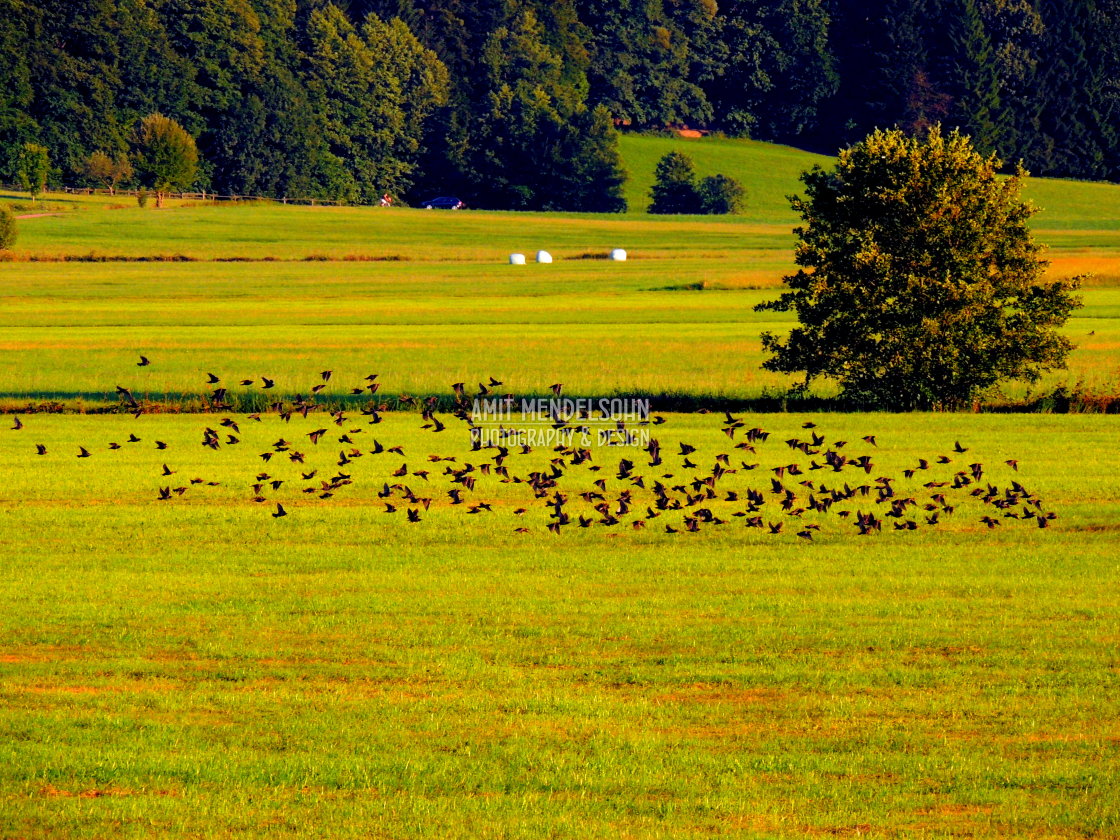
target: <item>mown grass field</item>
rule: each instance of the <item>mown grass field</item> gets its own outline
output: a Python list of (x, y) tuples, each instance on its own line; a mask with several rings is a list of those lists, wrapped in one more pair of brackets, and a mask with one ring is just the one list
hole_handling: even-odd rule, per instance
[[(748, 141), (624, 137), (632, 212), (624, 217), (241, 205), (191, 206), (189, 201), (162, 211), (129, 207), (124, 197), (50, 196), (43, 205), (55, 215), (24, 219), (14, 262), (0, 266), (0, 403), (15, 408), (30, 402), (102, 403), (118, 384), (176, 402), (202, 393), (206, 366), (221, 366), (243, 378), (268, 375), (294, 389), (306, 364), (345, 369), (375, 364), (393, 393), (448, 394), (451, 381), (476, 381), (497, 371), (521, 393), (542, 393), (558, 379), (583, 395), (639, 392), (665, 398), (670, 406), (701, 398), (753, 401), (782, 393), (793, 380), (761, 371), (760, 332), (788, 328), (790, 319), (753, 313), (753, 306), (775, 292), (791, 265), (794, 222), (784, 197), (798, 189), (797, 173), (826, 158)], [(1085, 306), (1066, 328), (1077, 349), (1067, 370), (1050, 374), (1034, 388), (1013, 382), (994, 402), (1027, 402), (1060, 387), (1089, 394), (1114, 393), (1120, 374), (1120, 226), (1120, 187), (1040, 180), (1028, 182), (1027, 194), (1043, 208), (1036, 221), (1036, 236), (1049, 247), (1053, 275), (1093, 274), (1084, 291)], [(752, 189), (747, 215), (720, 219), (647, 216), (637, 196), (648, 189), (657, 158), (674, 147), (690, 152), (701, 174), (725, 170)], [(507, 254), (543, 249), (556, 257), (553, 266), (508, 267)], [(129, 369), (141, 352), (161, 362), (144, 372)], [(618, 246), (631, 256), (623, 265), (601, 259)], [(58, 262), (122, 257), (143, 262)], [(829, 383), (819, 383), (815, 395), (830, 397)]]
[[(0, 416), (0, 837), (27, 838), (187, 837), (566, 838), (821, 837), (1114, 837), (1120, 835), (1120, 473), (1115, 419), (1105, 414), (745, 414), (730, 438), (723, 412), (675, 414), (644, 430), (662, 442), (664, 465), (636, 448), (594, 448), (592, 462), (561, 464), (571, 523), (551, 534), (549, 508), (523, 482), (502, 482), (492, 450), (472, 453), (464, 426), (441, 411), (447, 431), (424, 430), (419, 412), (386, 412), (378, 425), (359, 410), (398, 394), (451, 396), (451, 383), (503, 380), (498, 392), (650, 395), (693, 405), (780, 393), (788, 381), (760, 372), (759, 332), (791, 323), (752, 313), (789, 271), (793, 220), (781, 200), (811, 156), (752, 143), (624, 138), (633, 194), (667, 148), (689, 142), (701, 174), (726, 170), (749, 185), (753, 205), (743, 217), (715, 220), (648, 217), (636, 211), (621, 217), (256, 206), (130, 208), (124, 199), (49, 197), (46, 216), (23, 220), (14, 262), (0, 263), (0, 407), (19, 413)], [(1067, 332), (1078, 346), (1069, 369), (1038, 385), (1113, 394), (1120, 378), (1120, 187), (1032, 182), (1055, 272), (1097, 271)], [(73, 414), (120, 403), (117, 385), (173, 409), (198, 408), (212, 375), (260, 414)], [(655, 480), (694, 493), (728, 455), (717, 497), (656, 511)], [(317, 402), (348, 406), (341, 425), (324, 409), (284, 421), (266, 406), (323, 385)], [(558, 453), (543, 447), (502, 461), (512, 477), (549, 472)], [(451, 505), (449, 469), (486, 463), (464, 505)], [(819, 469), (825, 450), (872, 459), (872, 469)], [(870, 488), (821, 512), (807, 506), (841, 485)], [(556, 264), (508, 267), (507, 253), (549, 249)], [(878, 477), (917, 503), (893, 518)], [(742, 516), (748, 489), (763, 494), (762, 528)], [(602, 492), (619, 523), (607, 525), (581, 493)], [(752, 450), (735, 447), (756, 424), (772, 434)], [(884, 527), (862, 537), (853, 521), (871, 510)], [(827, 440), (810, 455), (785, 443), (816, 434)], [(701, 508), (718, 518), (689, 533), (685, 517)], [(59, 401), (71, 414), (28, 413), (25, 406)], [(378, 398), (350, 393), (377, 372)], [(595, 259), (616, 246), (631, 252), (626, 264)], [(1005, 509), (970, 495), (992, 484)], [(620, 476), (620, 458), (632, 459), (643, 482)], [(783, 510), (775, 478), (797, 497)], [(201, 445), (208, 427), (220, 434), (218, 450)], [(64, 258), (189, 261), (65, 262)], [(1007, 400), (1027, 399), (1026, 386), (1010, 386)]]
[[(638, 392), (671, 399), (723, 398), (745, 401), (783, 392), (792, 378), (761, 371), (760, 331), (788, 329), (791, 318), (753, 312), (753, 305), (775, 294), (773, 289), (719, 287), (709, 260), (635, 260), (620, 264), (581, 260), (520, 268), (488, 264), (246, 263), (111, 264), (39, 263), (0, 266), (0, 400), (15, 407), (46, 401), (114, 402), (117, 384), (154, 398), (189, 399), (208, 391), (206, 372), (217, 369), (233, 392), (260, 394), (260, 376), (268, 376), (291, 394), (310, 387), (320, 368), (341, 371), (324, 393), (345, 397), (354, 374), (381, 373), (385, 394), (449, 394), (453, 381), (478, 382), (496, 374), (517, 394), (543, 393), (558, 380), (573, 394), (589, 396)], [(1114, 393), (1120, 373), (1120, 286), (1102, 285), (1084, 289), (1085, 306), (1065, 329), (1077, 347), (1067, 371), (1053, 372), (1032, 391), (1037, 394), (1064, 384), (1100, 393)], [(1006, 399), (1024, 399), (1032, 392), (1026, 385), (1009, 384)], [(153, 360), (151, 367), (135, 367), (141, 353)], [(241, 389), (238, 380), (256, 378), (254, 388)], [(700, 292), (689, 287), (703, 282), (712, 286)], [(829, 395), (826, 382), (815, 393)]]

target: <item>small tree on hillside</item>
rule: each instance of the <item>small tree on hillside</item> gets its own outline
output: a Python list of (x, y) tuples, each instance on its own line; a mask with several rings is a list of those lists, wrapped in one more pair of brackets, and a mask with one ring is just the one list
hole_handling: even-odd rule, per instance
[(115, 160), (103, 151), (95, 151), (85, 162), (84, 169), (86, 174), (91, 180), (103, 184), (109, 191), (113, 195), (118, 184), (122, 181), (131, 178), (133, 174), (133, 168), (127, 156), (123, 155)]
[(964, 407), (1007, 378), (1036, 381), (1042, 371), (1063, 366), (1072, 344), (1057, 332), (1080, 302), (1073, 292), (1080, 278), (1044, 282), (1045, 263), (1027, 225), (1035, 209), (1018, 198), (1024, 171), (1004, 181), (996, 177), (1001, 161), (980, 155), (958, 131), (944, 138), (936, 126), (921, 140), (897, 130), (876, 132), (841, 153), (832, 171), (816, 167), (802, 175), (807, 195), (790, 199), (804, 221), (794, 259), (803, 269), (784, 279), (789, 290), (756, 310), (795, 311), (800, 322), (785, 339), (764, 332), (762, 348), (774, 354), (762, 367), (772, 371), (805, 373), (804, 389), (818, 376), (836, 380), (847, 398), (862, 406), (898, 410)]
[(721, 174), (705, 177), (697, 183), (692, 158), (680, 152), (670, 152), (660, 159), (655, 172), (655, 183), (651, 191), (652, 201), (647, 210), (653, 214), (726, 214), (739, 212), (745, 203), (746, 190), (734, 178)]
[(157, 113), (143, 119), (138, 128), (136, 138), (136, 170), (143, 184), (156, 193), (156, 206), (162, 208), (165, 194), (175, 190), (185, 190), (192, 184), (197, 175), (199, 156), (194, 138), (174, 120)]
[(48, 149), (40, 144), (32, 143), (24, 143), (16, 154), (15, 163), (15, 171), (16, 177), (22, 188), (30, 192), (33, 199), (37, 199), (40, 194), (45, 191), (48, 178), (50, 174), (50, 163)]
[(696, 189), (694, 165), (691, 157), (679, 152), (671, 152), (660, 158), (655, 171), (655, 183), (651, 190), (652, 201), (647, 210), (652, 214), (692, 214), (699, 213), (701, 209), (700, 198)]
[(715, 215), (740, 213), (746, 204), (746, 189), (735, 179), (722, 174), (702, 178), (697, 187), (697, 193), (702, 213)]

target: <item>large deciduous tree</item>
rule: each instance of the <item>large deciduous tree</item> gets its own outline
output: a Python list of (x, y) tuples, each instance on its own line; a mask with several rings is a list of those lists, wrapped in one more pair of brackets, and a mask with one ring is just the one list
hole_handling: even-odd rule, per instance
[(176, 121), (161, 114), (151, 114), (143, 119), (138, 126), (136, 137), (136, 161), (135, 168), (143, 185), (156, 192), (157, 207), (162, 207), (165, 194), (176, 189), (183, 190), (192, 185), (198, 173), (199, 155), (194, 138)]
[(955, 131), (944, 137), (937, 125), (922, 139), (897, 130), (877, 131), (841, 153), (833, 170), (816, 167), (802, 176), (807, 195), (794, 197), (791, 204), (803, 219), (795, 259), (801, 270), (785, 279), (788, 289), (778, 299), (758, 305), (757, 310), (794, 311), (800, 322), (786, 338), (765, 332), (762, 347), (774, 355), (763, 364), (767, 370), (804, 374), (803, 389), (819, 376), (837, 381), (845, 398), (861, 406), (897, 410), (956, 409), (970, 404), (1008, 378), (1036, 381), (1042, 371), (1063, 366), (1072, 344), (1057, 332), (1080, 302), (1073, 293), (1079, 279), (1043, 280), (1045, 263), (1027, 225), (1034, 208), (1019, 199), (1023, 171), (1008, 179), (998, 179), (999, 159), (978, 154), (967, 137)]

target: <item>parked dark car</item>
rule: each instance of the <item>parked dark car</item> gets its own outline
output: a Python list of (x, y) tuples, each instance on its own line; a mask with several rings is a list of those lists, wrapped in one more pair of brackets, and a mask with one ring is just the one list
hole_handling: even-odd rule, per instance
[(448, 196), (441, 196), (421, 202), (420, 206), (425, 209), (446, 209), (457, 210), (465, 207), (464, 202), (456, 197)]

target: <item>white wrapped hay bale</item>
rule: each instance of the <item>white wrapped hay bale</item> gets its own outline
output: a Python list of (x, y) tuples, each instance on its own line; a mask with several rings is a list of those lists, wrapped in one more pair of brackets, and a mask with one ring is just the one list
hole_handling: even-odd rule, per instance
[(536, 254), (536, 263), (549, 264), (553, 263), (553, 258), (549, 252), (540, 249)]
[(627, 253), (624, 249), (616, 248), (611, 251), (609, 257), (610, 261), (627, 261)]
[(526, 265), (526, 258), (524, 254), (518, 253), (511, 253), (509, 256), (509, 265)]

